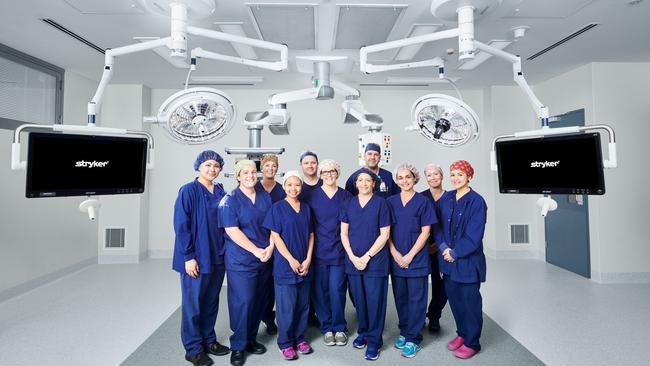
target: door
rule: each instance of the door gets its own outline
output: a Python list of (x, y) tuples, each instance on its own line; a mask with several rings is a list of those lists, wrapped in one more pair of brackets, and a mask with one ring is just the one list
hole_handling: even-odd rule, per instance
[[(590, 279), (590, 255), (588, 209), (588, 195), (553, 195), (551, 196), (558, 204), (557, 210), (548, 213), (545, 219), (546, 261), (550, 263)], [(584, 108), (554, 117), (550, 123), (551, 128), (575, 126), (584, 126)]]

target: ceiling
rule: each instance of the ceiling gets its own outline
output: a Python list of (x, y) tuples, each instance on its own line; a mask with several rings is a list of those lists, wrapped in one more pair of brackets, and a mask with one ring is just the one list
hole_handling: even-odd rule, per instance
[[(217, 30), (219, 22), (240, 22), (246, 36), (289, 44), (290, 69), (282, 72), (273, 72), (245, 66), (209, 60), (200, 60), (195, 76), (234, 78), (256, 76), (264, 78), (254, 88), (287, 89), (308, 87), (310, 75), (297, 72), (295, 55), (343, 55), (355, 61), (349, 70), (331, 77), (355, 86), (371, 84), (386, 84), (388, 78), (405, 78), (418, 84), (417, 78), (435, 79), (436, 71), (431, 68), (410, 69), (365, 75), (359, 71), (357, 46), (408, 37), (414, 24), (435, 24), (438, 31), (457, 27), (456, 23), (435, 18), (431, 13), (429, 0), (408, 0), (398, 1), (370, 0), (234, 1), (218, 0), (215, 12), (206, 18), (189, 23), (194, 26)], [(522, 56), (525, 76), (533, 84), (590, 62), (650, 62), (650, 0), (501, 0), (500, 4), (476, 21), (476, 39), (486, 43), (492, 40), (513, 40), (512, 28), (520, 26), (530, 27), (525, 36), (504, 49), (508, 52)], [(135, 43), (134, 36), (167, 37), (170, 31), (170, 18), (148, 12), (139, 0), (23, 0), (0, 2), (0, 43), (98, 81), (104, 65), (104, 55), (70, 36), (55, 29), (40, 19), (49, 18), (103, 49), (120, 47)], [(426, 43), (410, 61), (426, 60), (437, 56), (445, 58), (447, 76), (456, 79), (459, 88), (470, 89), (513, 84), (511, 67), (499, 59), (491, 58), (473, 70), (458, 70), (457, 39)], [(174, 67), (152, 51), (117, 57), (112, 83), (141, 83), (153, 88), (181, 88), (185, 80), (186, 70)], [(203, 39), (189, 35), (188, 50), (198, 46), (210, 51), (238, 56), (231, 43)], [(599, 23), (595, 27), (530, 61), (525, 59), (577, 31), (590, 23)], [(396, 51), (386, 51), (372, 56), (373, 63), (395, 62)], [(261, 60), (276, 60), (278, 55), (257, 48), (256, 53)], [(285, 4), (283, 8), (268, 3)], [(448, 55), (448, 49), (453, 49), (454, 54)]]

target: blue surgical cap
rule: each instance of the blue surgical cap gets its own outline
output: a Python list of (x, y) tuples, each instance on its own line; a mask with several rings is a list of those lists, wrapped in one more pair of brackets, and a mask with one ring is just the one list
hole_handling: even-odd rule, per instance
[(307, 156), (313, 156), (316, 160), (318, 163), (318, 158), (316, 154), (313, 152), (308, 150), (303, 152), (302, 152), (300, 156), (300, 163), (302, 163), (303, 159)]
[(374, 173), (373, 171), (369, 169), (364, 167), (365, 168), (361, 168), (354, 173), (353, 183), (356, 191), (356, 182), (359, 175), (364, 173), (369, 175), (373, 180), (375, 183), (374, 190), (372, 191), (377, 191), (380, 187), (382, 181), (378, 174)]
[(194, 163), (194, 170), (197, 171), (199, 170), (199, 166), (204, 162), (208, 160), (215, 160), (220, 166), (222, 170), (224, 166), (224, 161), (222, 157), (216, 152), (212, 150), (205, 150), (198, 155)]
[(374, 151), (378, 153), (381, 154), (381, 149), (379, 145), (375, 143), (368, 143), (365, 148), (365, 151), (363, 152)]

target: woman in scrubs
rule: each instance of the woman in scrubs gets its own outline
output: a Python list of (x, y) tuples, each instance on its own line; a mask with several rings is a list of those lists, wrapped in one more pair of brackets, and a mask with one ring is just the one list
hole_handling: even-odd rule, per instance
[[(262, 188), (271, 195), (270, 196), (273, 204), (285, 198), (286, 195), (282, 185), (275, 181), (275, 177), (279, 167), (277, 155), (271, 154), (265, 154), (260, 161), (260, 165), (263, 176), (263, 178), (256, 183), (256, 189)], [(277, 327), (275, 323), (275, 314), (273, 310), (275, 302), (275, 296), (273, 291), (271, 291), (267, 302), (263, 308), (262, 321), (265, 325), (267, 334), (272, 335), (277, 334)], [(273, 264), (271, 260), (270, 262), (271, 266)]]
[(319, 175), (323, 182), (322, 186), (312, 192), (307, 202), (311, 207), (313, 216), (315, 237), (315, 247), (313, 263), (314, 280), (312, 284), (312, 298), (317, 316), (320, 321), (320, 330), (324, 337), (324, 341), (327, 346), (343, 346), (347, 344), (347, 325), (345, 317), (345, 310), (347, 283), (345, 272), (345, 253), (341, 241), (340, 228), (341, 224), (338, 218), (339, 213), (351, 196), (349, 192), (337, 186), (337, 179), (340, 175), (340, 165), (333, 160), (323, 160), (319, 165)]
[(214, 329), (219, 305), (219, 296), (225, 274), (223, 230), (218, 227), (218, 204), (225, 194), (222, 184), (214, 182), (223, 168), (224, 162), (219, 154), (209, 149), (200, 153), (194, 163), (194, 170), (198, 171), (199, 177), (184, 185), (180, 189), (174, 207), (174, 220), (175, 240), (173, 262), (173, 269), (180, 273), (182, 300), (181, 338), (185, 349), (185, 359), (195, 365), (206, 366), (214, 363), (206, 353), (216, 355), (225, 355), (229, 353), (229, 348), (218, 343)]
[[(447, 298), (439, 269), (438, 260), (438, 247), (435, 241), (435, 236), (432, 231), (429, 237), (428, 250), (431, 262), (431, 288), (432, 296), (428, 306), (427, 317), (429, 321), (428, 328), (430, 332), (435, 333), (440, 331), (440, 321), (442, 310), (447, 303)], [(437, 217), (440, 216), (438, 203), (446, 193), (442, 186), (443, 176), (442, 168), (438, 165), (434, 164), (427, 164), (424, 169), (425, 175), (429, 188), (421, 192), (432, 204)]]
[(480, 283), (485, 281), (486, 271), (486, 263), (482, 243), (486, 221), (487, 207), (484, 199), (468, 185), (474, 174), (473, 167), (466, 161), (460, 160), (450, 165), (450, 174), (451, 182), (455, 189), (439, 201), (441, 230), (436, 230), (436, 241), (439, 247), (439, 263), (451, 309), (455, 319), (457, 336), (449, 342), (447, 346), (457, 358), (466, 359), (473, 357), (481, 348), (479, 341), (483, 323), (482, 314), (482, 298), (480, 292)]
[(430, 272), (430, 259), (425, 248), (430, 234), (431, 225), (436, 224), (437, 220), (431, 204), (426, 198), (415, 191), (414, 186), (419, 180), (419, 172), (412, 164), (401, 164), (396, 168), (395, 180), (401, 189), (401, 194), (390, 196), (387, 201), (392, 210), (395, 220), (391, 228), (391, 237), (388, 241), (392, 258), (391, 264), (392, 286), (399, 322), (400, 335), (393, 345), (401, 351), (401, 355), (408, 358), (414, 357), (421, 347), (422, 337), (420, 330), (424, 327), (428, 296), (428, 276)]
[(347, 201), (340, 214), (341, 226), (341, 240), (347, 255), (345, 266), (350, 288), (355, 301), (358, 324), (358, 337), (352, 342), (355, 348), (361, 349), (367, 346), (365, 356), (367, 360), (377, 360), (383, 343), (382, 335), (385, 321), (387, 294), (387, 282), (389, 267), (388, 249), (386, 243), (390, 234), (390, 227), (393, 222), (389, 207), (385, 200), (373, 193), (379, 183), (379, 178), (370, 170), (361, 168), (354, 179), (359, 195)]
[(263, 220), (271, 206), (271, 197), (264, 189), (256, 188), (257, 176), (255, 162), (248, 160), (239, 160), (235, 166), (235, 176), (240, 185), (227, 194), (222, 200), (219, 206), (219, 225), (225, 229), (225, 261), (227, 274), (230, 326), (233, 333), (230, 339), (232, 366), (239, 366), (245, 364), (245, 353), (262, 354), (266, 352), (266, 348), (255, 340), (261, 318), (263, 307), (270, 296), (271, 286), (271, 267), (268, 262), (272, 255), (273, 247), (270, 243), (270, 232), (262, 226)]
[(286, 360), (293, 360), (298, 358), (298, 354), (308, 354), (313, 351), (304, 335), (307, 325), (310, 294), (310, 282), (311, 278), (310, 267), (314, 243), (313, 225), (309, 206), (298, 199), (301, 190), (302, 180), (297, 171), (290, 171), (285, 174), (283, 185), (286, 193), (286, 198), (274, 204), (264, 220), (264, 226), (271, 231), (271, 237), (275, 247), (274, 266), (273, 272), (277, 302), (277, 317), (279, 329), (277, 342), (281, 353)]

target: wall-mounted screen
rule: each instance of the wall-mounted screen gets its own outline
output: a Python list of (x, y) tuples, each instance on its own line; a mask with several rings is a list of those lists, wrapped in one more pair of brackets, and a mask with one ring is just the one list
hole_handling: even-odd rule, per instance
[(558, 194), (574, 194), (603, 195), (605, 191), (602, 156), (600, 137), (598, 133), (579, 134), (545, 137), (518, 140), (500, 141), (496, 142), (496, 151), (498, 167), (499, 187), (501, 193)]
[(26, 188), (26, 198), (46, 197), (103, 195), (144, 193), (147, 155), (147, 138), (64, 134), (50, 133), (29, 133)]

